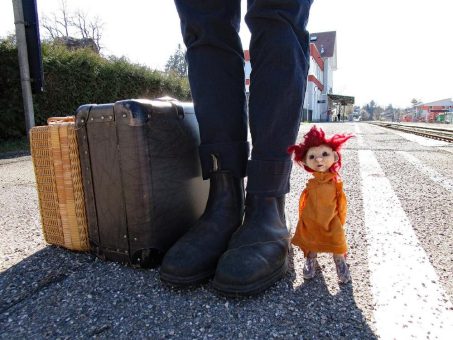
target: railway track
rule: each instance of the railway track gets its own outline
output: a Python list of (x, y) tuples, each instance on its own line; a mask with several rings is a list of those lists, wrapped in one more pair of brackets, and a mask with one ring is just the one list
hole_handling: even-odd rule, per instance
[(416, 126), (412, 125), (407, 125), (399, 123), (383, 122), (369, 122), (372, 124), (383, 127), (414, 134), (419, 135), (425, 137), (448, 142), (453, 143), (453, 130), (449, 129), (445, 129), (436, 127)]

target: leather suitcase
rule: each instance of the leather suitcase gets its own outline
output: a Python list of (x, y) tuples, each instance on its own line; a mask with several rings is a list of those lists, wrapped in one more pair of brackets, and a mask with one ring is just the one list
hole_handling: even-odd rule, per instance
[(206, 205), (209, 188), (208, 181), (202, 180), (198, 151), (200, 141), (198, 127), (192, 103), (183, 103), (168, 99), (159, 100), (123, 100), (113, 104), (85, 105), (78, 108), (76, 115), (76, 126), (79, 144), (88, 221), (88, 231), (91, 250), (101, 258), (141, 267), (153, 267), (159, 264), (165, 252), (201, 215)]
[(89, 250), (84, 197), (78, 149), (73, 115), (69, 117), (53, 117), (48, 119), (48, 125), (33, 127), (30, 131), (30, 143), (32, 159), (34, 167), (44, 239), (48, 243), (64, 247), (72, 250), (85, 251)]

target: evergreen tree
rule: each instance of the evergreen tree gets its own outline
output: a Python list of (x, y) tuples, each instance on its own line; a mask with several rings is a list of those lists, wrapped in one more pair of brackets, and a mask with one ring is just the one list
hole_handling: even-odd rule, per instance
[(188, 76), (188, 66), (185, 57), (185, 52), (182, 48), (180, 44), (179, 43), (177, 49), (174, 54), (170, 56), (166, 64), (165, 68), (165, 72), (170, 73), (177, 75), (182, 78)]
[(365, 110), (368, 114), (368, 118), (369, 120), (373, 120), (374, 118), (374, 114), (376, 107), (376, 102), (375, 104), (374, 100), (370, 100), (372, 101), (368, 104), (366, 104), (364, 108)]

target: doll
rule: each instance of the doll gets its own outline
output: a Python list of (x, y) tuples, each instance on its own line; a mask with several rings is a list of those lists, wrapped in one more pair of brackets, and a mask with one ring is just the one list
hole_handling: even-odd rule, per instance
[(313, 126), (300, 144), (293, 145), (288, 148), (288, 152), (294, 155), (294, 161), (313, 174), (313, 178), (309, 180), (301, 195), (299, 203), (299, 218), (295, 233), (292, 239), (292, 243), (302, 249), (306, 258), (303, 270), (304, 279), (311, 279), (316, 275), (316, 271), (319, 267), (317, 260), (317, 252), (323, 252), (332, 253), (339, 282), (346, 283), (350, 281), (350, 274), (345, 259), (347, 251), (347, 246), (344, 229), (347, 207), (346, 197), (343, 191), (343, 186), (338, 173), (341, 166), (341, 155), (339, 151), (341, 147), (353, 135), (336, 134), (329, 138), (325, 137), (325, 132), (320, 128)]

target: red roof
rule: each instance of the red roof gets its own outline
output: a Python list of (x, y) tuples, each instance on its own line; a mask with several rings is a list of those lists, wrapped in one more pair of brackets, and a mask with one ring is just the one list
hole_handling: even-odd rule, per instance
[(315, 44), (322, 58), (333, 57), (335, 49), (336, 31), (331, 31), (327, 32), (322, 32), (314, 33), (310, 34), (310, 42)]

